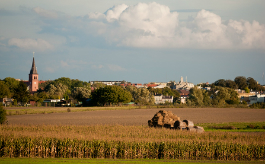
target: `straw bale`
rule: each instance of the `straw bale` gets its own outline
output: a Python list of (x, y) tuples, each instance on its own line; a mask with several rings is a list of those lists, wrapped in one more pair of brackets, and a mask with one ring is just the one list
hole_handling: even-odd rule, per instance
[(194, 127), (194, 123), (192, 121), (188, 120), (183, 120), (183, 122), (185, 122), (188, 127)]
[(186, 123), (179, 120), (177, 120), (176, 122), (175, 120), (174, 127), (174, 128), (181, 127), (186, 127)]
[(204, 128), (200, 126), (194, 126), (194, 128), (195, 128), (197, 133), (203, 133), (204, 132)]
[(197, 132), (197, 129), (193, 127), (187, 127), (187, 131), (192, 132)]

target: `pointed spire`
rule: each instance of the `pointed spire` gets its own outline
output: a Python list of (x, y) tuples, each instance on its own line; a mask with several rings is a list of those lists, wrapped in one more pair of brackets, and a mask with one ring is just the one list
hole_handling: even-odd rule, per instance
[(37, 69), (36, 69), (34, 57), (33, 58), (32, 67), (30, 71), (30, 74), (37, 74)]

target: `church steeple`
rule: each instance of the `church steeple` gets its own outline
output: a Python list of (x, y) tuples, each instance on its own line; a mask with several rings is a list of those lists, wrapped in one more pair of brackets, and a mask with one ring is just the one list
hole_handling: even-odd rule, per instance
[(32, 67), (30, 71), (30, 74), (37, 74), (37, 71), (35, 63), (34, 56), (33, 58)]
[(35, 63), (34, 56), (34, 51), (33, 53), (33, 60), (32, 65), (29, 76), (29, 89), (30, 93), (33, 93), (37, 91), (38, 90), (38, 86), (39, 82), (38, 79), (38, 75)]

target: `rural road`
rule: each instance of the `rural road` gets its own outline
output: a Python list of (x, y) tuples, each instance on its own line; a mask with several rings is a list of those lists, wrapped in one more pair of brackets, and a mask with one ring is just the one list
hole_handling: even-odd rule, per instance
[[(109, 124), (132, 125), (147, 125), (147, 121), (152, 118), (159, 109), (133, 109), (131, 110), (116, 110), (96, 111), (76, 112), (62, 113), (42, 114), (38, 114), (18, 115), (8, 116), (8, 123), (11, 124), (38, 125), (86, 125)], [(168, 109), (162, 109), (164, 110), (171, 111), (178, 116), (182, 120), (187, 119), (192, 121), (196, 124), (197, 123), (212, 123), (235, 122), (258, 122), (265, 121), (265, 109), (255, 109), (233, 108), (170, 108)]]

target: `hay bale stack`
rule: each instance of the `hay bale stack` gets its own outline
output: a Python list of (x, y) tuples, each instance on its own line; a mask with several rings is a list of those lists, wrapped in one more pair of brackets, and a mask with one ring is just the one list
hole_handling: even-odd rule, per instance
[(161, 110), (157, 112), (152, 119), (148, 121), (149, 128), (150, 127), (162, 127), (173, 128), (174, 126), (175, 121), (180, 120), (180, 118), (178, 117), (170, 111)]
[(185, 120), (181, 121), (179, 117), (178, 117), (170, 111), (160, 110), (155, 114), (151, 120), (148, 120), (148, 126), (151, 127), (165, 127), (167, 128), (180, 130), (185, 131), (183, 130), (187, 131), (200, 133), (204, 132), (204, 131), (203, 127), (198, 126), (194, 126), (194, 125), (193, 121), (187, 120)]

